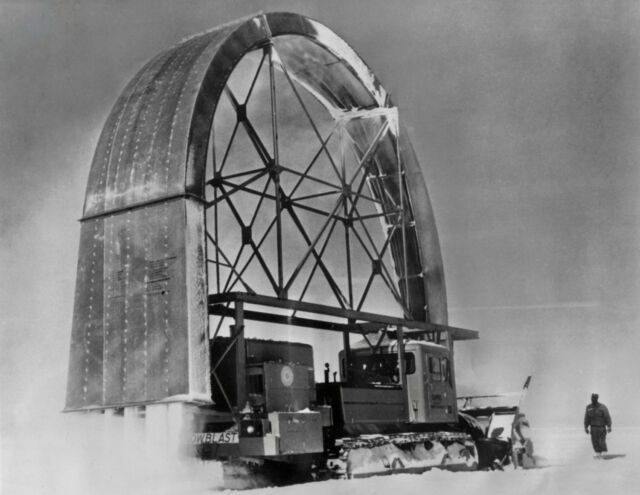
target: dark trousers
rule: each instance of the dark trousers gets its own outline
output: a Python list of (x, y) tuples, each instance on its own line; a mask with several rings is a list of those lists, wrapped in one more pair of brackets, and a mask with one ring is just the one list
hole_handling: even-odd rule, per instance
[(591, 426), (590, 432), (591, 436), (592, 445), (596, 453), (601, 454), (599, 453), (607, 452), (606, 437), (606, 426)]

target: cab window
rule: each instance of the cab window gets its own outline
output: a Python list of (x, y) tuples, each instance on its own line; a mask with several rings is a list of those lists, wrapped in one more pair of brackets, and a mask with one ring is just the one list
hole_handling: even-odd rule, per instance
[(441, 362), (440, 358), (433, 356), (428, 356), (428, 367), (429, 371), (432, 381), (442, 381), (442, 371)]
[(450, 384), (451, 386), (451, 375), (449, 359), (445, 357), (444, 356), (441, 360), (442, 377), (444, 381)]
[(430, 379), (433, 382), (445, 382), (451, 384), (451, 377), (450, 362), (447, 357), (427, 356), (426, 358)]
[[(350, 373), (350, 381), (356, 386), (393, 387), (398, 386), (400, 382), (398, 371), (398, 355), (394, 354), (352, 355), (349, 363)], [(407, 375), (415, 373), (415, 356), (411, 353), (405, 353), (405, 367)]]

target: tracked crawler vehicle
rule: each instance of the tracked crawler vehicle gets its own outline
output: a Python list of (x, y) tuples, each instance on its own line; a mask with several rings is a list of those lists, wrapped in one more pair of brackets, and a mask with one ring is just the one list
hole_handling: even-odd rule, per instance
[[(323, 380), (316, 384), (311, 346), (297, 343), (250, 339), (244, 340), (245, 373), (238, 369), (237, 358), (226, 358), (226, 365), (219, 365), (218, 379), (220, 383), (246, 384), (244, 408), (229, 409), (227, 416), (218, 409), (198, 417), (193, 438), (197, 454), (203, 460), (222, 460), (227, 487), (242, 488), (329, 478), (349, 478), (406, 472), (417, 473), (434, 468), (454, 470), (500, 469), (510, 462), (512, 428), (518, 406), (488, 406), (486, 398), (465, 397), (464, 412), (458, 411), (452, 367), (452, 356), (446, 340), (474, 337), (473, 331), (431, 324), (431, 329), (400, 330), (395, 326), (366, 334), (365, 338), (339, 352), (339, 370), (333, 372), (326, 362)], [(226, 351), (235, 345), (229, 336), (212, 341), (212, 362), (223, 363)], [(373, 324), (380, 315), (361, 314)], [(483, 408), (472, 405), (473, 399), (484, 399)], [(237, 403), (237, 395), (232, 392), (225, 399)], [(234, 294), (235, 301), (248, 300), (246, 295)], [(331, 309), (316, 307), (317, 312)]]
[(150, 438), (164, 438), (163, 446), (223, 463), (230, 484), (289, 482), (324, 477), (351, 477), (431, 469), (475, 469), (504, 464), (510, 446), (508, 427), (492, 439), (472, 415), (459, 413), (456, 401), (454, 342), (476, 338), (477, 332), (449, 326), (442, 261), (433, 213), (421, 169), (395, 105), (381, 83), (349, 45), (322, 24), (294, 13), (267, 13), (241, 19), (187, 39), (150, 60), (123, 90), (104, 126), (90, 172), (83, 213), (70, 358), (66, 412), (98, 412), (114, 422), (140, 422)]

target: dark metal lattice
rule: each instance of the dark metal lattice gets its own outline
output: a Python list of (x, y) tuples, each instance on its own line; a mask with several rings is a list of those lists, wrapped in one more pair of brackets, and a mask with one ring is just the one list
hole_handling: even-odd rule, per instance
[[(254, 64), (239, 68), (244, 78), (251, 81), (245, 95), (238, 97), (233, 86), (233, 75), (225, 88), (224, 95), (233, 112), (224, 112), (220, 118), (234, 119), (233, 127), (227, 139), (220, 139), (216, 134), (215, 120), (211, 141), (209, 175), (207, 179), (207, 216), (208, 262), (210, 266), (210, 293), (223, 293), (241, 289), (250, 293), (272, 294), (278, 297), (300, 300), (319, 300), (309, 291), (315, 277), (322, 277), (332, 296), (332, 303), (342, 308), (363, 309), (376, 279), (384, 285), (387, 298), (401, 308), (400, 313), (407, 316), (411, 313), (404, 303), (390, 251), (390, 240), (407, 220), (404, 192), (395, 198), (386, 193), (383, 182), (389, 178), (379, 165), (378, 147), (382, 141), (398, 150), (396, 109), (366, 109), (332, 118), (326, 108), (309, 101), (313, 97), (297, 82), (279, 56), (274, 42), (270, 44), (245, 57), (254, 59)], [(278, 106), (296, 106), (300, 117), (294, 122), (296, 132), (306, 123), (304, 146), (314, 151), (307, 162), (286, 163), (281, 157), (282, 133), (292, 132), (292, 124), (279, 125)], [(251, 114), (255, 101), (267, 108), (270, 119), (257, 114), (258, 125)], [(364, 282), (358, 291), (354, 282), (356, 262), (359, 270), (366, 269)], [(402, 166), (397, 152), (396, 179), (404, 190)], [(354, 138), (349, 131), (365, 129), (371, 135), (364, 144), (361, 136)], [(337, 280), (337, 265), (345, 269), (346, 280)], [(232, 242), (224, 243), (225, 232), (235, 231)], [(238, 144), (240, 131), (244, 131), (247, 143)], [(235, 146), (244, 146), (236, 157), (233, 152)], [(342, 245), (342, 253), (327, 248)], [(406, 281), (406, 265), (399, 269)], [(251, 163), (244, 162), (251, 149)], [(255, 199), (249, 207), (247, 198)]]

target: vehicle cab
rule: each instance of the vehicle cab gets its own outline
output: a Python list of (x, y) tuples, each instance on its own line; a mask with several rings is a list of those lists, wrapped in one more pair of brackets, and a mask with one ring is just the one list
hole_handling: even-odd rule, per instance
[(406, 418), (413, 423), (438, 423), (455, 422), (457, 417), (457, 409), (454, 378), (450, 351), (446, 346), (427, 341), (417, 340), (404, 341), (404, 375), (401, 380), (399, 372), (397, 341), (385, 339), (379, 346), (371, 346), (365, 340), (355, 344), (351, 347), (347, 366), (344, 351), (340, 352), (341, 374), (341, 382), (347, 387), (362, 389), (370, 389), (370, 394), (376, 394), (375, 390), (400, 390), (405, 382), (407, 388)]

